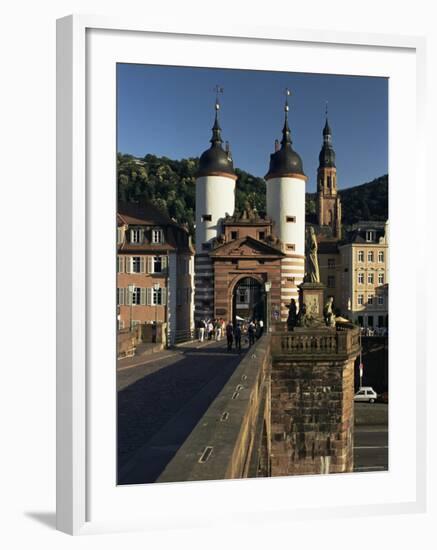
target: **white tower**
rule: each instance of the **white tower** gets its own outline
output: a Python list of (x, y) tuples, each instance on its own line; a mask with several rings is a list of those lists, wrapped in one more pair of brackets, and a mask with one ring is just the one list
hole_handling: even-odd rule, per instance
[[(213, 240), (221, 234), (222, 228), (222, 221), (227, 214), (233, 215), (235, 204), (235, 182), (237, 177), (234, 171), (232, 158), (229, 151), (222, 148), (221, 130), (218, 120), (218, 113), (220, 106), (217, 95), (215, 106), (215, 120), (212, 130), (211, 147), (202, 154), (199, 161), (199, 168), (196, 177), (196, 228), (195, 232), (196, 240), (195, 271), (195, 320), (213, 318), (214, 308), (213, 298), (214, 292), (213, 267), (209, 254)], [(223, 90), (217, 87), (217, 94)]]
[(282, 249), (286, 256), (281, 262), (281, 320), (286, 321), (289, 312), (288, 307), (292, 298), (298, 303), (298, 285), (303, 282), (305, 267), (305, 185), (307, 178), (304, 173), (301, 158), (292, 148), (291, 132), (288, 123), (288, 97), (291, 93), (286, 89), (285, 118), (280, 148), (277, 144), (276, 150), (270, 157), (270, 166), (266, 177), (266, 203), (267, 215), (275, 222), (274, 231), (282, 244)]

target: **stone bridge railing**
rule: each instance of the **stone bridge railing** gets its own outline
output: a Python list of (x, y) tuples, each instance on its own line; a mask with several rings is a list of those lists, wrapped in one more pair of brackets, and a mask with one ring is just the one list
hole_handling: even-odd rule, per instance
[(339, 472), (349, 471), (353, 465), (351, 437), (353, 425), (353, 363), (360, 348), (359, 329), (351, 325), (341, 327), (313, 329), (298, 328), (291, 332), (279, 324), (272, 327), (273, 331), (265, 335), (249, 350), (217, 397), (157, 480), (161, 482), (231, 479), (302, 473)]
[(269, 335), (264, 335), (247, 353), (217, 397), (157, 480), (159, 482), (229, 479), (266, 476), (270, 475), (270, 375), (271, 359)]
[(274, 357), (297, 355), (304, 355), (308, 357), (315, 356), (319, 357), (332, 355), (337, 357), (343, 354), (348, 355), (359, 349), (360, 345), (359, 338), (359, 327), (349, 326), (345, 327), (329, 328), (311, 329), (297, 328), (293, 331), (288, 332), (280, 331), (272, 333), (271, 351)]

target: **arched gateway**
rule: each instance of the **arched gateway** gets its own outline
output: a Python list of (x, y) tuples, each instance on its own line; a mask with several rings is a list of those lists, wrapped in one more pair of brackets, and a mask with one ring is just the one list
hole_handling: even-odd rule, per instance
[(263, 283), (252, 277), (244, 277), (235, 285), (232, 298), (232, 317), (233, 323), (241, 319), (248, 320), (262, 320), (265, 324), (266, 302), (266, 295)]

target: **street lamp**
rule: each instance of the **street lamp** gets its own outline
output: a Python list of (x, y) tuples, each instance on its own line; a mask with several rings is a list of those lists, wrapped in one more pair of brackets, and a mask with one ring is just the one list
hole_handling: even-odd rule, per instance
[(131, 284), (128, 285), (128, 290), (130, 298), (130, 322), (129, 324), (130, 332), (132, 332), (132, 312), (133, 300), (133, 296), (135, 289), (135, 285)]
[(266, 324), (266, 328), (267, 332), (270, 332), (270, 292), (272, 284), (271, 281), (266, 281), (264, 285), (265, 291), (267, 295), (267, 307)]

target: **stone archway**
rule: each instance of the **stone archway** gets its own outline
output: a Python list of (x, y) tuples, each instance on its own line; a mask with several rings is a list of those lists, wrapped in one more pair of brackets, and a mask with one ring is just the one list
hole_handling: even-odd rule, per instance
[(245, 320), (263, 320), (264, 324), (266, 321), (266, 297), (263, 282), (257, 277), (247, 275), (239, 279), (235, 284), (232, 291), (232, 320), (235, 325), (238, 317)]

